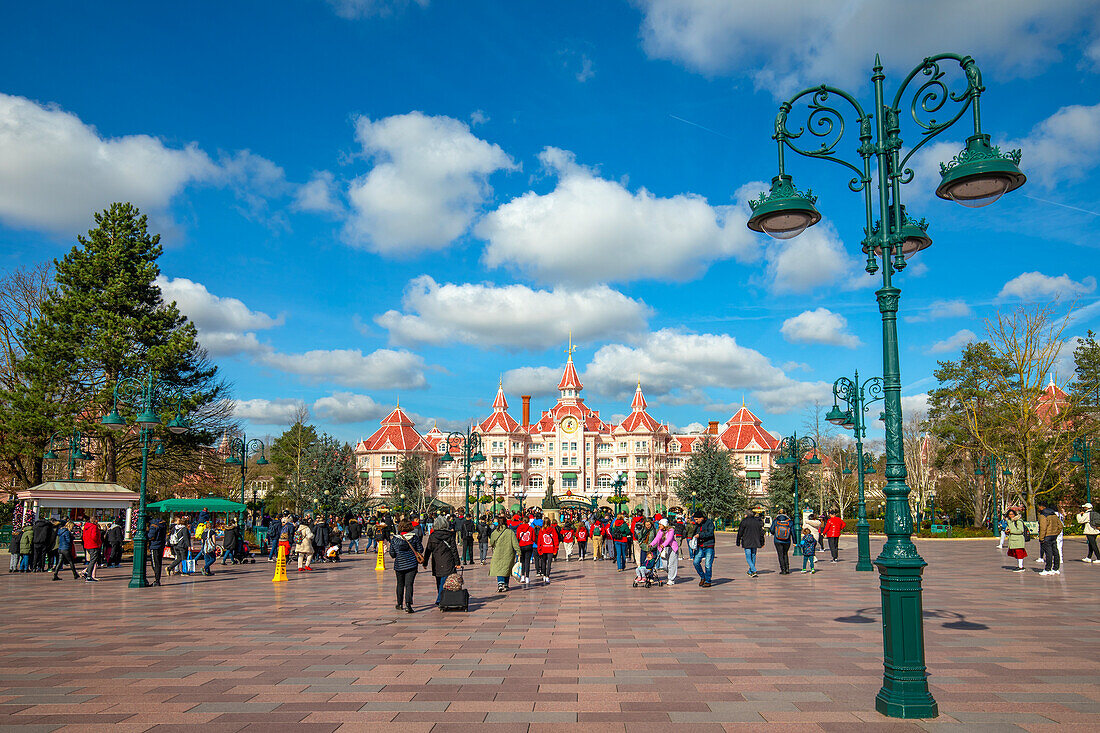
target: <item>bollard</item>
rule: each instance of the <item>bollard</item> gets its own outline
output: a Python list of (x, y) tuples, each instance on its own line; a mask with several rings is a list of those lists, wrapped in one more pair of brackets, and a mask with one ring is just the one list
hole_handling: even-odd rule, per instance
[(385, 569), (383, 548), (383, 544), (380, 540), (377, 545), (378, 547), (378, 553), (375, 570), (380, 571)]
[(286, 570), (287, 560), (286, 548), (281, 542), (278, 548), (278, 555), (275, 572), (272, 582), (283, 582), (288, 581)]

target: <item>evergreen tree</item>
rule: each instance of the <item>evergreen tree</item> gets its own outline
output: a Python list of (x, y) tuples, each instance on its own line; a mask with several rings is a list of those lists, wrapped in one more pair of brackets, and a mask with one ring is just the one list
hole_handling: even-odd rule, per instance
[(404, 495), (404, 507), (409, 511), (421, 512), (426, 510), (428, 501), (427, 492), (429, 477), (428, 467), (423, 457), (417, 454), (409, 454), (402, 459), (398, 466), (393, 483), (391, 492), (392, 502), (396, 504), (402, 502), (401, 496)]
[[(113, 388), (121, 377), (143, 377), (150, 369), (161, 382), (190, 396), (183, 405), (193, 429), (182, 436), (163, 436), (169, 455), (190, 455), (194, 460), (173, 464), (163, 460), (157, 464), (177, 476), (196, 471), (199, 458), (195, 448), (211, 443), (218, 432), (230, 427), (225, 400), (227, 389), (196, 340), (196, 327), (183, 317), (174, 303), (166, 304), (155, 281), (160, 273), (156, 261), (162, 251), (158, 236), (149, 234), (146, 217), (130, 204), (116, 203), (94, 217), (96, 224), (61, 261), (55, 261), (55, 284), (42, 305), (40, 314), (21, 333), (25, 354), (22, 364), (30, 380), (15, 403), (28, 418), (31, 413), (46, 414), (45, 396), (60, 392), (59, 409), (77, 421), (83, 432), (95, 436), (103, 447), (102, 463), (105, 480), (118, 481), (120, 469), (136, 470), (140, 464), (138, 431), (108, 432), (98, 420), (113, 408)], [(175, 405), (161, 405), (163, 422), (173, 418)], [(119, 406), (124, 415), (134, 416), (134, 405)]]
[(1079, 407), (1093, 421), (1100, 421), (1100, 347), (1092, 330), (1088, 330), (1085, 337), (1079, 341), (1074, 351), (1074, 380), (1070, 387), (1070, 391)]
[(318, 440), (318, 435), (315, 427), (305, 423), (309, 418), (308, 412), (303, 408), (298, 413), (294, 424), (274, 440), (269, 451), (269, 457), (276, 470), (276, 477), (282, 499), (299, 511), (307, 505), (312, 505), (312, 500), (307, 495), (309, 485), (304, 483), (314, 447)]
[(721, 446), (714, 436), (707, 435), (687, 462), (681, 475), (677, 480), (674, 487), (675, 494), (685, 508), (692, 506), (692, 492), (696, 494), (694, 502), (696, 508), (705, 512), (709, 517), (731, 519), (744, 513), (748, 507), (748, 492), (742, 463)]
[[(773, 516), (781, 512), (793, 517), (795, 512), (794, 489), (795, 466), (790, 465), (775, 465), (768, 474), (765, 487), (769, 512)], [(810, 466), (803, 462), (798, 465), (799, 509), (813, 508), (813, 475), (810, 470)]]
[(356, 481), (354, 455), (350, 445), (339, 441), (326, 433), (315, 440), (310, 447), (305, 467), (302, 473), (302, 482), (305, 488), (304, 498), (309, 506), (318, 506), (321, 512), (330, 513), (346, 507), (347, 499)]

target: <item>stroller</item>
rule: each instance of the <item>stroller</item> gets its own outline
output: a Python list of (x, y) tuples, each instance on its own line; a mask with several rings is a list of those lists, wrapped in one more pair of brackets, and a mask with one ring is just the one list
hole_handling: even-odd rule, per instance
[(641, 586), (647, 588), (655, 585), (659, 587), (664, 585), (666, 581), (660, 578), (657, 569), (657, 558), (656, 553), (648, 550), (646, 558), (639, 567), (633, 583), (634, 588)]

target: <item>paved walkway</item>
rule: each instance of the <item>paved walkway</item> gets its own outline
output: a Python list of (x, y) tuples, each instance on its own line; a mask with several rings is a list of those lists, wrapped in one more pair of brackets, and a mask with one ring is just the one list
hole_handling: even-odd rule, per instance
[(931, 684), (942, 714), (934, 721), (895, 721), (873, 712), (882, 672), (877, 573), (855, 573), (852, 541), (843, 543), (842, 564), (821, 563), (818, 575), (778, 576), (773, 554), (762, 552), (758, 579), (747, 578), (743, 556), (725, 536), (720, 540), (714, 588), (699, 588), (689, 568), (674, 588), (633, 589), (632, 572), (616, 574), (611, 563), (557, 563), (552, 584), (499, 595), (481, 565), (465, 575), (476, 601), (468, 614), (437, 612), (431, 580), (425, 572), (417, 580), (417, 614), (394, 611), (393, 572), (375, 572), (373, 558), (361, 557), (308, 574), (291, 572), (289, 583), (272, 586), (270, 563), (226, 569), (212, 578), (182, 577), (159, 589), (128, 590), (126, 569), (110, 569), (99, 584), (50, 581), (47, 575), (0, 575), (5, 614), (0, 622), (0, 731), (111, 730), (296, 731), (597, 731), (826, 730), (1062, 730), (1100, 727), (1100, 567), (1082, 563), (1083, 542), (1066, 541), (1067, 567), (1061, 576), (1009, 573), (994, 541), (918, 541), (929, 566), (925, 575), (926, 642)]

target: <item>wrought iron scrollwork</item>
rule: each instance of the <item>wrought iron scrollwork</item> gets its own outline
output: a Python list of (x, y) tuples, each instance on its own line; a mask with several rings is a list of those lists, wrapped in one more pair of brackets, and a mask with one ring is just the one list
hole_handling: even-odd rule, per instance
[[(869, 184), (869, 179), (864, 170), (838, 156), (837, 147), (844, 138), (846, 129), (845, 117), (833, 101), (834, 96), (847, 101), (854, 108), (859, 125), (861, 144), (855, 149), (864, 161), (874, 151), (868, 143), (870, 126), (869, 119), (856, 99), (841, 90), (825, 85), (804, 90), (782, 104), (780, 113), (776, 119), (776, 139), (800, 155), (832, 161), (848, 168), (856, 174), (847, 184), (853, 192), (859, 192)], [(809, 97), (806, 106), (809, 112), (803, 125), (792, 129), (789, 123), (789, 114), (795, 103), (805, 97)], [(809, 133), (810, 137), (805, 138), (805, 146), (795, 143)], [(809, 143), (818, 142), (816, 146)]]
[[(911, 118), (920, 130), (921, 138), (904, 156), (897, 167), (902, 173), (899, 179), (902, 184), (909, 183), (913, 178), (913, 171), (904, 167), (918, 149), (959, 120), (977, 101), (982, 90), (980, 73), (971, 58), (950, 54), (941, 54), (926, 59), (910, 72), (899, 88), (891, 107), (895, 112), (903, 108), (902, 102), (908, 93), (913, 93), (908, 106)], [(959, 79), (949, 78), (946, 69), (940, 65), (945, 61), (957, 63), (961, 74)], [(945, 112), (949, 101), (957, 106), (946, 120), (938, 113)], [(924, 82), (914, 90), (910, 90), (910, 86), (916, 79)], [(965, 82), (965, 87), (959, 88), (958, 82)]]

